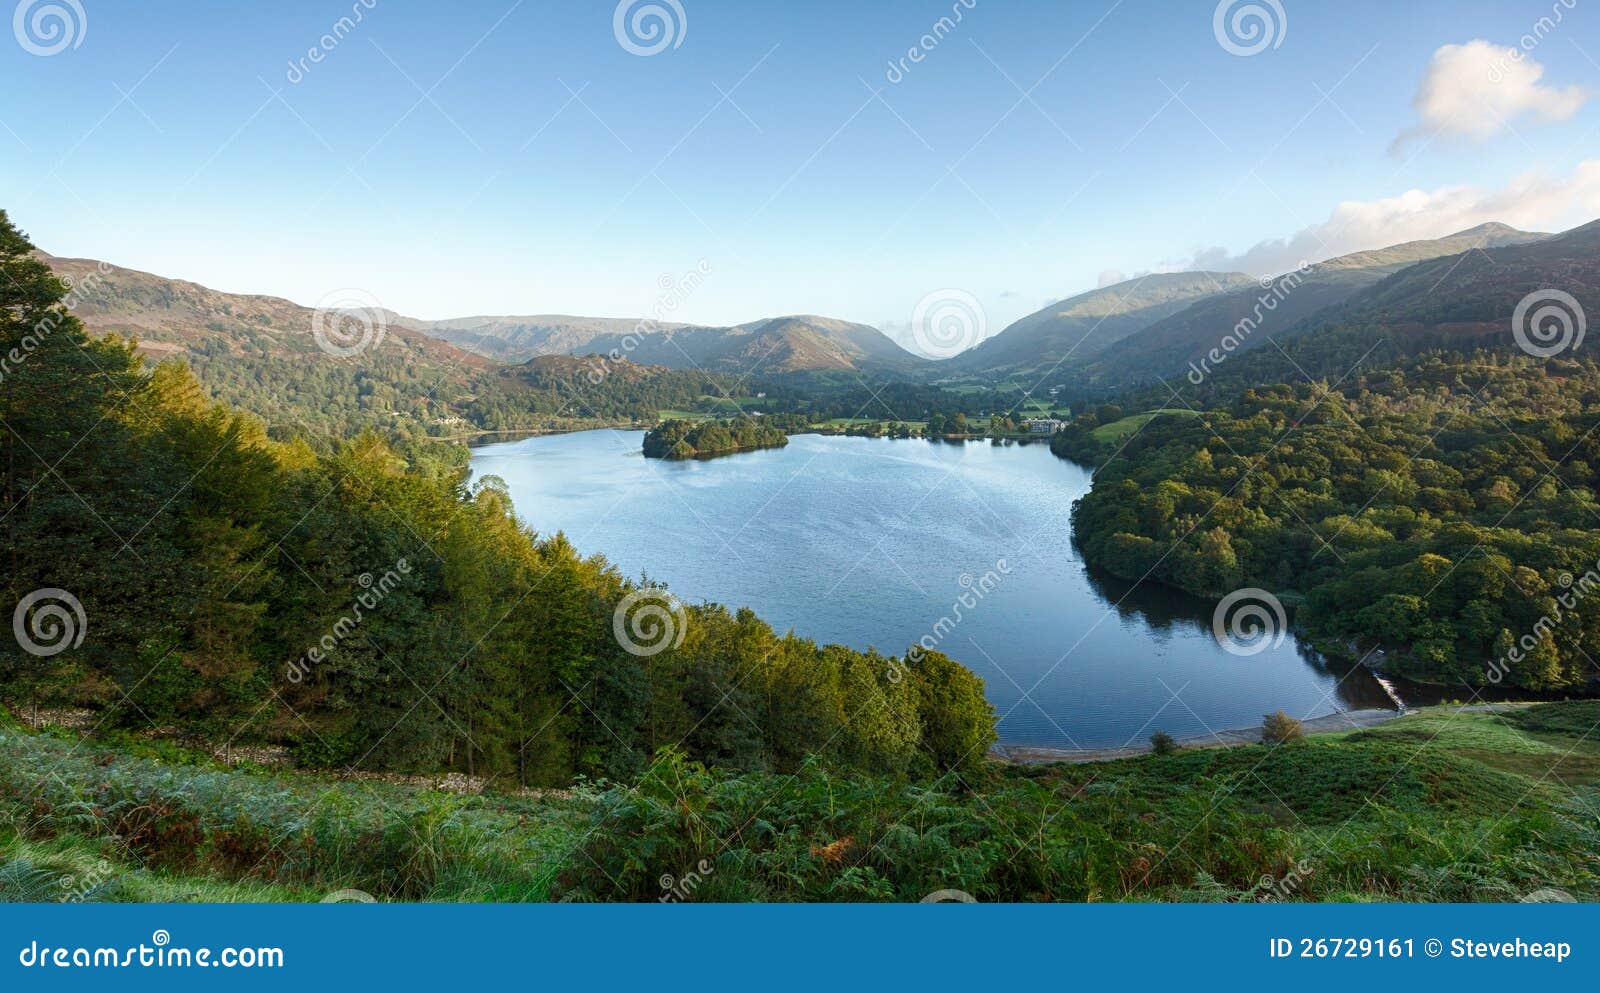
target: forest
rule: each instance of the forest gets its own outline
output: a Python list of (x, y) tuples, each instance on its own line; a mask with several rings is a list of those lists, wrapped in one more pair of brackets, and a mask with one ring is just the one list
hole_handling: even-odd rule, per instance
[[(73, 641), (65, 613), (37, 614), (0, 654), (0, 900), (316, 900), (346, 886), (395, 900), (916, 900), (953, 886), (984, 900), (1517, 900), (1552, 886), (1591, 899), (1600, 870), (1588, 793), (1600, 773), (1592, 701), (1471, 714), (1424, 713), (1371, 730), (1229, 749), (1177, 748), (1108, 763), (1008, 767), (987, 759), (997, 720), (977, 676), (936, 650), (893, 658), (778, 633), (748, 610), (684, 602), (517, 520), (500, 480), (467, 486), (462, 448), (363, 431), (344, 439), (272, 436), (257, 417), (215, 400), (180, 362), (146, 368), (126, 341), (91, 338), (59, 304), (64, 289), (0, 219), (0, 526), (11, 602), (46, 594), (82, 609)], [(1600, 552), (1580, 522), (1590, 517), (1594, 372), (1578, 362), (1545, 368), (1482, 357), (1365, 376), (1330, 396), (1288, 386), (1247, 393), (1206, 417), (1160, 418), (1126, 441), (1078, 512), (1093, 559), (1206, 592), (1248, 579), (1305, 592), (1306, 623), (1394, 642), (1423, 663), (1472, 668), (1476, 652), (1530, 622), (1499, 577), (1551, 595)], [(1543, 664), (1510, 669), (1518, 685), (1571, 686), (1586, 640), (1558, 624)], [(1061, 448), (1122, 410), (1101, 406), (1055, 440)], [(640, 645), (626, 608), (643, 604), (662, 638)], [(1162, 557), (1152, 545), (1193, 527), (1203, 540)], [(1469, 382), (1483, 406), (1451, 400)], [(1428, 456), (1407, 466), (1408, 446), (1427, 442)]]
[(673, 419), (664, 421), (646, 433), (642, 443), (644, 456), (652, 458), (671, 459), (686, 459), (719, 455), (765, 448), (784, 447), (789, 441), (783, 427), (746, 417), (716, 420), (692, 421)]
[(1594, 687), (1600, 627), (1600, 513), (1594, 495), (1600, 463), (1600, 370), (1590, 361), (1564, 357), (1542, 360), (1495, 351), (1430, 349), (1336, 383), (1325, 381), (1245, 389), (1195, 415), (1158, 417), (1125, 438), (1095, 433), (1103, 420), (1122, 416), (1120, 407), (1087, 411), (1051, 441), (1058, 455), (1101, 464), (1093, 490), (1074, 510), (1075, 537), (1090, 561), (1125, 579), (1152, 578), (1207, 597), (1253, 585), (1299, 605), (1294, 622), (1328, 651), (1360, 658), (1382, 649), (1385, 669), (1419, 680), (1474, 685), (1493, 683), (1545, 692), (1579, 691)]
[[(931, 652), (910, 663), (778, 633), (747, 610), (676, 602), (664, 589), (632, 583), (600, 557), (585, 557), (561, 535), (534, 534), (514, 516), (504, 485), (490, 477), (468, 490), (459, 449), (426, 445), (397, 449), (372, 430), (322, 445), (270, 438), (257, 417), (210, 399), (188, 367), (169, 361), (147, 370), (126, 341), (91, 338), (60, 304), (66, 288), (30, 253), (30, 242), (0, 214), (0, 418), (7, 429), (0, 439), (0, 519), (9, 603), (42, 591), (80, 605), (80, 644), (30, 651), (28, 639), (7, 639), (0, 660), (0, 697), (19, 712), (88, 707), (106, 728), (159, 728), (199, 741), (280, 746), (302, 767), (416, 771), (454, 770), (510, 787), (569, 784), (577, 776), (623, 779), (645, 768), (658, 747), (680, 745), (687, 760), (730, 770), (790, 772), (808, 758), (839, 769), (922, 777), (980, 763), (995, 733), (980, 680), (951, 659)], [(677, 638), (644, 651), (615, 636), (620, 605), (654, 600), (671, 615)], [(50, 614), (44, 614), (31, 635), (49, 635)]]

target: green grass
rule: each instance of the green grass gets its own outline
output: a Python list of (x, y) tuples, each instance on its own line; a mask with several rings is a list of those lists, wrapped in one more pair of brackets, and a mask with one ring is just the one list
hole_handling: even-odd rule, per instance
[[(1533, 784), (1443, 748), (1421, 749), (1394, 742), (1367, 742), (1357, 747), (1315, 736), (1305, 743), (1288, 747), (1258, 746), (1183, 750), (1174, 755), (1128, 760), (1088, 773), (1127, 782), (1149, 796), (1180, 796), (1191, 790), (1196, 782), (1220, 777), (1235, 782), (1233, 796), (1285, 826), (1338, 824), (1361, 815), (1372, 805), (1421, 813), (1438, 812), (1479, 815), (1506, 813), (1518, 799), (1527, 795)], [(1542, 791), (1529, 799), (1536, 804), (1554, 799), (1554, 795)]]
[(225, 903), (318, 902), (329, 894), (315, 888), (277, 885), (249, 880), (230, 880), (147, 869), (122, 860), (113, 841), (65, 834), (41, 841), (29, 841), (10, 829), (0, 829), (0, 902), (113, 902), (136, 903), (175, 902)]
[(202, 756), (131, 738), (77, 743), (69, 736), (0, 728), (0, 899), (313, 901), (345, 887), (403, 900), (657, 900), (663, 876), (699, 875), (693, 900), (916, 900), (936, 889), (959, 888), (987, 900), (1260, 900), (1262, 878), (1295, 880), (1273, 900), (1514, 901), (1538, 889), (1560, 888), (1583, 900), (1600, 899), (1600, 794), (1595, 790), (1600, 747), (1585, 736), (1600, 718), (1600, 700), (1482, 712), (1430, 708), (1374, 728), (1320, 735), (1294, 745), (1201, 749), (1101, 763), (993, 767), (973, 777), (931, 785), (805, 769), (795, 776), (720, 773), (666, 752), (639, 784), (548, 795), (461, 796), (299, 772), (225, 768)]
[(215, 763), (177, 764), (94, 742), (78, 743), (66, 736), (0, 731), (0, 822), (31, 842), (83, 836), (109, 845), (104, 857), (148, 871), (154, 881), (174, 876), (290, 887), (291, 892), (320, 893), (355, 887), (381, 897), (426, 900), (541, 900), (549, 898), (556, 873), (592, 815), (593, 801), (582, 796), (457, 796), (378, 782), (343, 780), (299, 772), (231, 769)]
[(1019, 407), (1015, 416), (1019, 418), (1027, 418), (1052, 416), (1056, 408), (1055, 404), (1046, 399), (1031, 397)]
[(1557, 784), (1574, 788), (1594, 787), (1600, 784), (1600, 701), (1576, 701), (1533, 706), (1521, 706), (1497, 712), (1462, 711), (1441, 707), (1407, 715), (1404, 719), (1366, 730), (1341, 733), (1338, 737), (1351, 742), (1383, 742), (1452, 753), (1503, 771), (1517, 773), (1546, 786)]
[(1123, 441), (1156, 417), (1163, 415), (1197, 416), (1196, 412), (1188, 409), (1173, 409), (1167, 408), (1128, 416), (1114, 422), (1097, 427), (1090, 434), (1096, 442), (1116, 444)]

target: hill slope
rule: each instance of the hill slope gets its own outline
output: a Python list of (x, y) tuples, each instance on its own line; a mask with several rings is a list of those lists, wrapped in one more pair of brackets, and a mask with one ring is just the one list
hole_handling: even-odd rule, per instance
[(517, 429), (551, 425), (552, 419), (653, 420), (657, 408), (693, 405), (703, 393), (718, 395), (734, 388), (734, 379), (625, 361), (609, 364), (601, 382), (591, 384), (576, 359), (504, 365), (415, 329), (392, 312), (376, 311), (375, 324), (384, 328), (367, 347), (349, 355), (329, 354), (315, 337), (316, 311), (283, 298), (222, 292), (201, 285), (87, 259), (53, 257), (40, 253), (39, 258), (72, 286), (71, 309), (92, 335), (134, 337), (148, 362), (182, 358), (214, 397), (253, 412), (280, 433), (344, 434), (368, 427), (417, 434), (452, 434), (468, 428)]
[(1267, 345), (1269, 338), (1279, 340), (1312, 326), (1308, 320), (1346, 303), (1362, 291), (1419, 262), (1532, 243), (1550, 236), (1520, 231), (1501, 224), (1487, 224), (1440, 239), (1417, 241), (1337, 257), (1280, 277), (1268, 287), (1254, 285), (1207, 298), (1112, 345), (1085, 371), (1088, 381), (1097, 386), (1119, 386), (1180, 372), (1215, 348), (1246, 319), (1256, 324), (1248, 334), (1238, 336), (1240, 353)]
[[(1297, 382), (1308, 376), (1334, 381), (1348, 375), (1404, 361), (1418, 353), (1439, 349), (1458, 351), (1482, 348), (1516, 356), (1539, 355), (1584, 359), (1594, 347), (1586, 338), (1574, 344), (1576, 321), (1565, 327), (1555, 318), (1572, 312), (1570, 306), (1547, 295), (1555, 290), (1574, 299), (1587, 318), (1600, 312), (1600, 225), (1599, 221), (1532, 242), (1477, 249), (1408, 266), (1353, 295), (1347, 302), (1314, 315), (1283, 340), (1283, 349), (1257, 349), (1215, 368), (1193, 401), (1219, 400), (1239, 390), (1268, 383)], [(1541, 306), (1531, 306), (1523, 321), (1523, 338), (1539, 352), (1524, 348), (1513, 328), (1517, 307), (1524, 299), (1539, 300), (1553, 308), (1543, 315), (1542, 331), (1532, 330)], [(1160, 402), (1165, 391), (1154, 390), (1147, 399)]]
[(1113, 344), (1203, 299), (1245, 286), (1256, 286), (1256, 280), (1242, 273), (1197, 271), (1153, 274), (1107, 286), (1062, 300), (1020, 319), (950, 362), (950, 369), (972, 373), (999, 373), (1051, 366), (1068, 359), (1083, 364)]

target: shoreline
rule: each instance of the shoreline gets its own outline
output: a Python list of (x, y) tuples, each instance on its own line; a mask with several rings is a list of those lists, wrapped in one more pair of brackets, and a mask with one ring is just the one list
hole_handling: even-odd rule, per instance
[[(1119, 747), (1070, 749), (1021, 745), (996, 745), (989, 754), (1011, 764), (1033, 764), (1057, 762), (1077, 763), (1107, 761), (1152, 754), (1152, 747), (1146, 743)], [(1352, 711), (1343, 711), (1300, 722), (1306, 734), (1318, 734), (1376, 726), (1400, 718), (1406, 711), (1371, 708)], [(1178, 747), (1186, 749), (1235, 747), (1260, 743), (1262, 726), (1228, 729), (1177, 740)]]
[[(1112, 761), (1152, 754), (1152, 747), (1147, 744), (1105, 748), (1066, 749), (1023, 745), (995, 744), (988, 753), (990, 757), (1007, 764), (1026, 765), (1063, 762), (1076, 764)], [(1374, 727), (1429, 710), (1444, 709), (1463, 712), (1488, 712), (1530, 705), (1514, 703), (1494, 703), (1450, 707), (1446, 706), (1394, 710), (1374, 708), (1338, 712), (1300, 722), (1307, 736)], [(1224, 730), (1179, 740), (1178, 745), (1182, 749), (1228, 748), (1261, 743), (1262, 727), (1258, 726)]]

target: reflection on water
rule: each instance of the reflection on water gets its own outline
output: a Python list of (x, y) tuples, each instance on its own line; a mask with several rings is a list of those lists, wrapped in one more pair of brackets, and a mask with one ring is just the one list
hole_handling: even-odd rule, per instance
[[(1251, 657), (1224, 652), (1210, 634), (1212, 604), (1172, 590), (1089, 573), (1071, 546), (1070, 504), (1088, 490), (1090, 473), (1035, 444), (950, 443), (797, 435), (788, 446), (708, 461), (661, 462), (640, 457), (641, 432), (596, 431), (484, 446), (474, 451), (473, 470), (505, 478), (519, 514), (540, 532), (564, 531), (584, 553), (602, 553), (627, 574), (663, 580), (683, 599), (750, 606), (781, 631), (897, 654), (925, 637), (981, 675), (1001, 719), (1002, 742), (1021, 745), (1098, 748), (1139, 742), (1159, 728), (1181, 738), (1258, 724), (1264, 713), (1281, 709), (1302, 718), (1389, 703), (1366, 671), (1333, 667), (1291, 639)], [(955, 622), (940, 623), (977, 578), (993, 571), (999, 582)]]
[[(1122, 618), (1136, 617), (1155, 632), (1181, 627), (1187, 634), (1210, 638), (1214, 603), (1167, 586), (1150, 583), (1136, 584), (1086, 566), (1086, 578), (1091, 588), (1105, 601), (1111, 603)], [(1372, 676), (1358, 665), (1329, 659), (1304, 642), (1292, 638), (1285, 641), (1285, 649), (1292, 645), (1301, 662), (1336, 682), (1336, 699), (1342, 710), (1375, 709), (1393, 709), (1394, 702)], [(1416, 705), (1409, 695), (1402, 695), (1408, 705)]]

